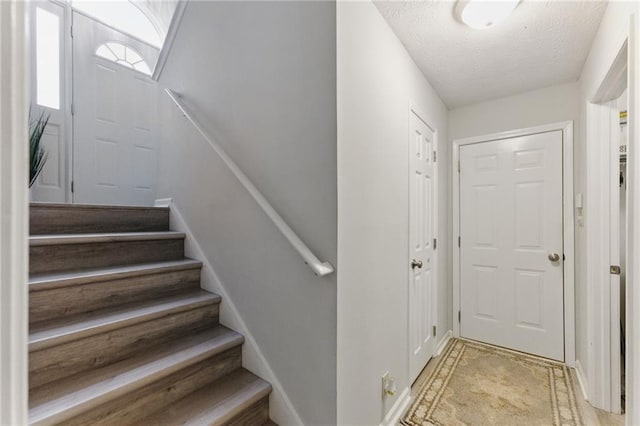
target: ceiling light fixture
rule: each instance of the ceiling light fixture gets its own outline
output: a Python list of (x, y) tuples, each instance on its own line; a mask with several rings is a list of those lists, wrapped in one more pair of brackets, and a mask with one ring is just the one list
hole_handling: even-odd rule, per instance
[(486, 29), (492, 27), (508, 18), (513, 11), (518, 5), (521, 0), (459, 0), (456, 4), (454, 12), (458, 20), (472, 28), (477, 29)]

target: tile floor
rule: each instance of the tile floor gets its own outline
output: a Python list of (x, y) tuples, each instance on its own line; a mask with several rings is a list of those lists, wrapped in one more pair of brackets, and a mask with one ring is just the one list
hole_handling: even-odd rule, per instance
[[(624, 415), (619, 415), (611, 413), (592, 407), (587, 401), (583, 399), (583, 395), (576, 376), (575, 370), (571, 369), (575, 386), (575, 392), (584, 421), (586, 426), (624, 426), (625, 422)], [(439, 357), (433, 357), (425, 367), (412, 386), (411, 391), (412, 398), (415, 398), (422, 386), (424, 384), (439, 361)]]

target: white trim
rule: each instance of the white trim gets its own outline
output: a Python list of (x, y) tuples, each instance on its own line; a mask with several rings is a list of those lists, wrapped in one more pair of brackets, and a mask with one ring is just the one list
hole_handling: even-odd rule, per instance
[(63, 59), (64, 63), (65, 83), (65, 94), (66, 104), (64, 105), (65, 113), (66, 155), (67, 155), (64, 186), (65, 184), (65, 202), (72, 203), (73, 199), (72, 185), (73, 177), (73, 116), (72, 112), (73, 96), (73, 41), (71, 36), (72, 32), (73, 19), (72, 14), (73, 12), (70, 1), (60, 0), (51, 0), (64, 7), (65, 31), (64, 42), (65, 54)]
[(610, 282), (608, 266), (609, 262), (609, 212), (608, 175), (610, 124), (609, 106), (589, 103), (586, 107), (586, 161), (587, 167), (586, 180), (585, 221), (587, 316), (587, 340), (589, 344), (586, 371), (589, 381), (587, 389), (589, 400), (595, 407), (606, 410), (610, 410), (610, 335)]
[(578, 382), (580, 388), (584, 399), (588, 401), (588, 395), (587, 391), (588, 387), (588, 382), (583, 369), (582, 365), (578, 359), (575, 363), (576, 364), (575, 369), (576, 375)]
[(28, 134), (27, 128), (29, 101), (29, 42), (27, 12), (29, 4), (20, 0), (0, 1), (0, 100), (0, 206), (0, 309), (0, 424), (27, 424), (28, 382), (27, 377), (28, 365), (27, 337), (28, 329), (28, 299), (27, 286), (28, 264), (28, 152), (27, 148)]
[(176, 8), (174, 12), (166, 35), (159, 53), (159, 55), (153, 70), (151, 77), (154, 81), (158, 81), (171, 51), (176, 36), (186, 9), (187, 0), (179, 0), (177, 3)]
[(460, 233), (459, 191), (460, 187), (458, 168), (460, 146), (512, 138), (553, 131), (562, 131), (563, 137), (563, 236), (565, 260), (564, 265), (564, 322), (565, 364), (570, 367), (575, 367), (575, 330), (574, 233), (573, 212), (574, 201), (573, 178), (573, 120), (551, 124), (507, 131), (474, 137), (454, 140), (452, 150), (452, 181), (453, 225), (452, 246), (453, 268), (453, 333), (454, 337), (460, 337), (460, 325), (458, 321), (458, 312), (460, 308), (460, 262), (458, 240)]
[(564, 302), (565, 311), (564, 315), (565, 325), (565, 364), (570, 367), (575, 367), (576, 353), (576, 339), (575, 332), (576, 328), (575, 307), (575, 255), (574, 194), (574, 147), (573, 122), (567, 122), (563, 128), (563, 234), (563, 240), (565, 260), (564, 265)]
[(411, 391), (410, 387), (406, 387), (402, 392), (394, 404), (388, 412), (379, 426), (394, 426), (398, 424), (402, 415), (408, 406), (411, 401)]
[[(594, 407), (608, 411), (620, 411), (620, 398), (619, 363), (616, 359), (620, 342), (618, 306), (619, 294), (617, 287), (613, 286), (609, 268), (619, 249), (611, 246), (611, 227), (619, 219), (612, 217), (612, 195), (617, 192), (617, 167), (611, 167), (618, 162), (617, 140), (619, 129), (616, 108), (611, 101), (622, 94), (626, 85), (627, 73), (635, 69), (630, 65), (632, 41), (628, 38), (623, 41), (593, 97), (586, 101), (586, 194), (586, 249), (587, 335), (588, 351), (586, 371), (589, 381), (586, 390), (590, 402)], [(629, 350), (631, 339), (627, 338), (627, 365), (633, 362)], [(627, 272), (627, 293), (633, 287), (632, 280)], [(633, 126), (634, 118), (629, 108), (629, 132)], [(629, 231), (627, 239), (629, 246), (635, 243)], [(627, 179), (629, 198), (631, 195), (629, 175)], [(635, 262), (627, 261), (627, 271)], [(634, 162), (628, 152), (628, 165)], [(633, 97), (630, 89), (629, 96), (630, 105)], [(629, 247), (627, 258), (632, 259)], [(627, 335), (630, 321), (627, 316)], [(628, 304), (627, 313), (633, 315)], [(627, 382), (627, 393), (632, 386)], [(631, 212), (627, 222), (631, 225)]]
[[(608, 239), (603, 243), (608, 251), (609, 265), (620, 265), (620, 191), (619, 187), (620, 177), (620, 155), (619, 151), (620, 141), (620, 109), (616, 101), (610, 101), (609, 120), (610, 125), (609, 132), (607, 155), (603, 156), (606, 160), (606, 170), (608, 186), (606, 190), (609, 195), (607, 204), (608, 210)], [(610, 411), (617, 414), (622, 414), (621, 354), (620, 349), (621, 334), (620, 329), (620, 286), (621, 282), (620, 275), (609, 275), (609, 335), (610, 393)]]
[(453, 337), (453, 333), (452, 330), (448, 330), (442, 337), (438, 344), (437, 345), (434, 355), (436, 357), (441, 355), (444, 350), (446, 346)]
[[(627, 259), (637, 259), (640, 254), (640, 173), (638, 173), (640, 164), (640, 21), (635, 13), (630, 19), (629, 52), (629, 92), (629, 140), (627, 158), (627, 214), (628, 225), (627, 244)], [(626, 421), (628, 425), (635, 425), (640, 424), (640, 374), (638, 345), (640, 345), (640, 292), (638, 286), (640, 282), (640, 266), (637, 262), (627, 261), (626, 287), (627, 291), (626, 346)]]
[(161, 199), (156, 199), (154, 203), (154, 207), (170, 207), (172, 203), (172, 198), (163, 198)]
[(628, 40), (625, 40), (609, 69), (601, 85), (598, 89), (594, 97), (591, 101), (593, 103), (603, 103), (618, 98), (627, 87), (628, 58), (626, 53), (628, 45)]
[(228, 294), (215, 271), (194, 235), (191, 231), (175, 203), (169, 198), (155, 200), (155, 206), (160, 207), (169, 206), (171, 210), (170, 215), (170, 229), (186, 233), (185, 246), (185, 256), (198, 260), (203, 263), (201, 279), (201, 287), (222, 296), (222, 307), (220, 315), (220, 323), (242, 334), (245, 339), (242, 352), (242, 366), (270, 383), (273, 389), (270, 398), (270, 417), (277, 423), (283, 425), (300, 425), (304, 424), (261, 350), (246, 324), (243, 320), (232, 299)]
[(300, 238), (279, 214), (248, 177), (233, 160), (216, 141), (207, 134), (199, 123), (188, 111), (180, 95), (169, 89), (164, 90), (181, 112), (207, 142), (251, 196), (271, 221), (303, 259), (315, 275), (322, 277), (334, 273), (334, 267), (328, 262), (321, 262), (310, 249)]

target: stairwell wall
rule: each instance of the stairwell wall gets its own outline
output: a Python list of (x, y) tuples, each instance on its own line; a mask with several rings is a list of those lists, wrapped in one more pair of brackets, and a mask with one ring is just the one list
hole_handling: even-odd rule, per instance
[[(322, 261), (330, 261), (337, 269), (336, 108), (336, 59), (335, 2), (189, 2), (159, 83), (181, 94), (185, 103), (212, 137), (216, 139), (299, 236)], [(304, 424), (312, 425), (336, 424), (336, 275), (317, 278), (201, 136), (181, 114), (167, 96), (162, 96), (160, 110), (162, 124), (161, 133), (158, 197), (171, 197), (238, 313)], [(278, 406), (272, 408), (273, 419), (280, 424), (292, 424), (292, 416), (281, 415)], [(221, 308), (225, 318), (225, 300)]]

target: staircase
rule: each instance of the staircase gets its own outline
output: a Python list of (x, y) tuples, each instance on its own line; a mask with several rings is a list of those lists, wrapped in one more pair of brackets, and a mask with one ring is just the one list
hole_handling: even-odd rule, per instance
[(254, 425), (273, 424), (269, 419), (269, 384), (241, 367), (241, 350), (243, 336), (219, 324), (220, 296), (200, 290), (201, 262), (183, 257), (185, 234), (169, 231), (169, 208), (45, 204), (35, 203), (30, 210), (29, 349), (29, 420), (31, 424), (100, 425)]

